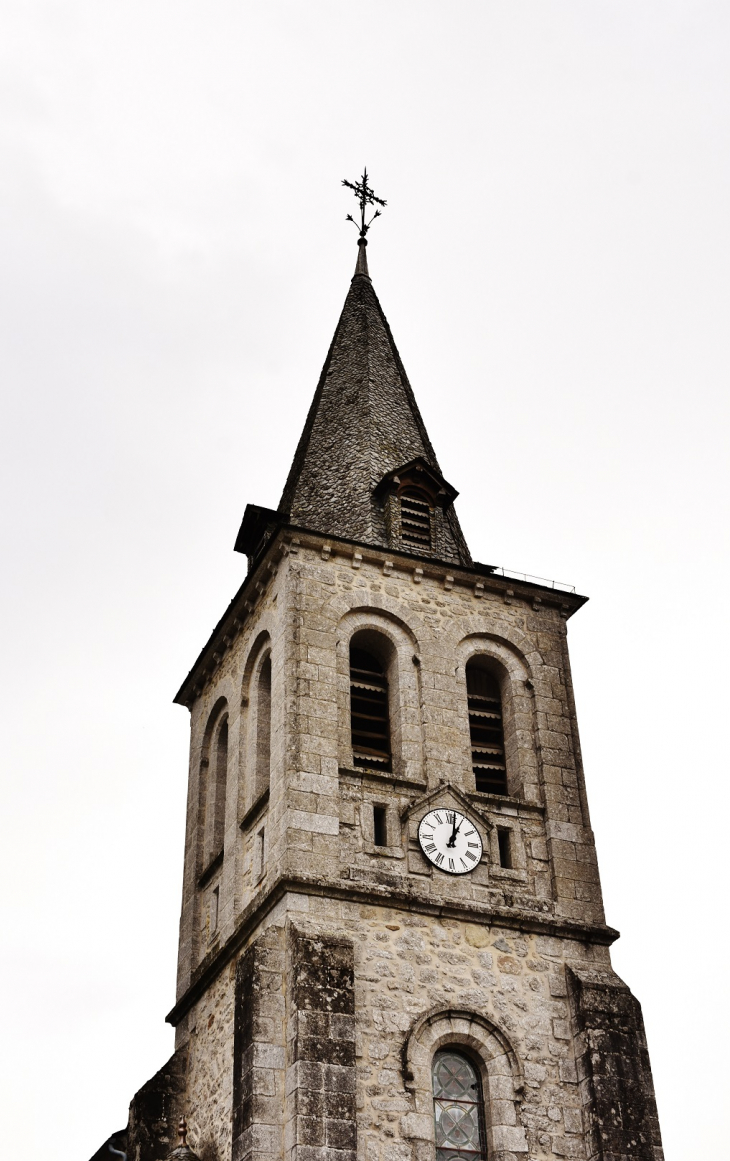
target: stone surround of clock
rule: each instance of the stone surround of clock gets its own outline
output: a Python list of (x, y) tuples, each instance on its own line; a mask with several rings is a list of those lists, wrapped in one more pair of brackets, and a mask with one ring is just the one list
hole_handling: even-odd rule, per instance
[[(492, 1161), (559, 1158), (659, 1161), (660, 1139), (639, 1005), (611, 968), (610, 947), (618, 932), (606, 925), (582, 766), (567, 645), (567, 621), (586, 601), (574, 593), (506, 577), (472, 560), (454, 511), (455, 490), (443, 477), (370, 278), (363, 248), (278, 510), (248, 505), (235, 547), (250, 557), (247, 576), (182, 685), (176, 700), (191, 713), (191, 745), (177, 1000), (168, 1018), (176, 1028), (176, 1054), (133, 1100), (127, 1145), (130, 1161), (157, 1161), (166, 1154), (166, 1134), (185, 1111), (191, 1145), (203, 1161), (436, 1161), (433, 1064), (440, 1052), (467, 1060), (479, 1078), (484, 1123), (469, 1139)], [(463, 814), (480, 834), (481, 858), (469, 873), (448, 875), (425, 857), (418, 836), (420, 822), (433, 810)], [(376, 710), (351, 688), (361, 679)], [(478, 719), (497, 699), (500, 718)]]

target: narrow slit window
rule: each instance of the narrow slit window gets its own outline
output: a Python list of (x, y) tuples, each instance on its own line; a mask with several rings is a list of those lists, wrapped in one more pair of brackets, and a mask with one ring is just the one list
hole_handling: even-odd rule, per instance
[(377, 805), (373, 807), (373, 825), (374, 845), (384, 847), (388, 846), (387, 837), (387, 822), (386, 807), (381, 805)]
[(265, 826), (258, 831), (256, 838), (256, 881), (259, 881), (264, 875), (266, 863), (266, 839)]
[(219, 915), (219, 888), (217, 885), (211, 893), (210, 910), (210, 934), (212, 935), (217, 931)]
[(359, 767), (371, 767), (385, 771), (391, 771), (390, 729), (388, 703), (388, 686), (386, 674), (380, 661), (370, 652), (351, 646), (350, 657), (351, 732), (354, 764)]
[(450, 1049), (445, 1049), (435, 1054), (432, 1071), (435, 1127), (436, 1161), (487, 1161), (484, 1109), (479, 1075), (472, 1061), (460, 1052)]
[(501, 695), (498, 679), (488, 670), (472, 662), (466, 668), (468, 707), (473, 769), (477, 792), (507, 795), (506, 768)]
[(497, 828), (497, 834), (499, 861), (499, 865), (503, 868), (508, 869), (512, 869), (511, 834), (509, 828)]
[(409, 490), (401, 494), (400, 499), (401, 533), (401, 542), (406, 547), (413, 547), (423, 549), (430, 549), (432, 544), (431, 527), (431, 509), (428, 501), (415, 492)]

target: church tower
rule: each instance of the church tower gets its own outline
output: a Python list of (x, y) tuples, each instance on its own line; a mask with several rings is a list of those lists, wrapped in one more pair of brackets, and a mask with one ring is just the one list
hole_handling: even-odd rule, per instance
[(248, 557), (247, 576), (176, 695), (192, 718), (177, 1000), (167, 1019), (176, 1029), (176, 1054), (132, 1101), (126, 1144), (129, 1161), (162, 1161), (174, 1147), (176, 1122), (184, 1113), (190, 1129), (186, 1155), (206, 1161), (619, 1161), (660, 1161), (662, 1151), (640, 1005), (611, 968), (610, 947), (619, 933), (606, 925), (581, 760), (566, 637), (567, 622), (586, 600), (572, 591), (508, 577), (472, 560), (455, 512), (456, 488), (444, 478), (368, 271), (363, 217), (357, 265), (277, 511), (249, 504), (234, 547)]

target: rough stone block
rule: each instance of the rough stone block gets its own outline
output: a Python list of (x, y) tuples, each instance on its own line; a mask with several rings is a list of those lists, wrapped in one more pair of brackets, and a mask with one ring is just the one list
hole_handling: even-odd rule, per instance
[(528, 1148), (525, 1130), (521, 1127), (496, 1125), (492, 1127), (491, 1133), (494, 1149), (507, 1151), (515, 1153), (526, 1153)]

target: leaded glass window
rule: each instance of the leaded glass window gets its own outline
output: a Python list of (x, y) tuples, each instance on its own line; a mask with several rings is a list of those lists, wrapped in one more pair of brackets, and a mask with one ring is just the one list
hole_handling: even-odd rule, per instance
[(487, 1157), (484, 1129), (483, 1105), (479, 1077), (475, 1067), (467, 1057), (451, 1049), (447, 1049), (436, 1053), (433, 1063), (433, 1082), (436, 1152), (436, 1161), (478, 1161)]

